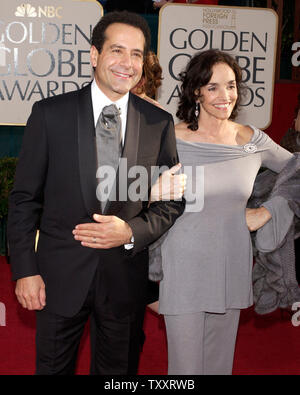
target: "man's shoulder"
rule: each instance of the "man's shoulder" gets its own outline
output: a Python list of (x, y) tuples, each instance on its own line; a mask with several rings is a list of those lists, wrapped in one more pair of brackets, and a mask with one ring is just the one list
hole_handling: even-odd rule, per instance
[(145, 114), (150, 114), (148, 115), (153, 116), (157, 115), (158, 117), (167, 118), (172, 118), (172, 115), (161, 107), (158, 106), (142, 98), (141, 98), (134, 94), (130, 94), (130, 99), (138, 106), (140, 111)]
[(39, 105), (48, 107), (66, 105), (71, 102), (72, 102), (77, 99), (79, 95), (90, 92), (90, 85), (89, 85), (80, 89), (68, 92), (63, 93), (53, 96), (45, 98), (37, 102)]

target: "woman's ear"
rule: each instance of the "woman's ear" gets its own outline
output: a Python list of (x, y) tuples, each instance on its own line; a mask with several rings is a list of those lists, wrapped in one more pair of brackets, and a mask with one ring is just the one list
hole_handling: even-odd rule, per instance
[(195, 101), (200, 103), (201, 101), (201, 92), (199, 87), (198, 90), (197, 88), (194, 92), (195, 96)]

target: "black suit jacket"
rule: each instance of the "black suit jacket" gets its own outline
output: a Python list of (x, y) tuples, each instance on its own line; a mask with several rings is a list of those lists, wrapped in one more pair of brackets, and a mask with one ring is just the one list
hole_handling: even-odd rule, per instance
[[(10, 197), (10, 206), (8, 222), (8, 231), (13, 279), (40, 274), (45, 282), (47, 308), (56, 313), (66, 316), (72, 316), (77, 313), (84, 301), (97, 267), (101, 264), (101, 276), (105, 289), (106, 301), (117, 315), (127, 314), (144, 304), (148, 269), (148, 245), (162, 235), (183, 212), (185, 202), (157, 202), (148, 206), (148, 201), (115, 201), (108, 205), (106, 214), (115, 215), (128, 222), (132, 229), (135, 241), (133, 250), (126, 251), (123, 246), (106, 250), (97, 250), (81, 246), (80, 242), (74, 240), (72, 231), (77, 224), (93, 221), (92, 215), (100, 212), (100, 203), (96, 197), (97, 180), (96, 175), (97, 166), (95, 140), (95, 134), (90, 85), (83, 89), (43, 100), (34, 104), (25, 132), (17, 169), (14, 187)], [(178, 162), (172, 115), (131, 94), (129, 100), (126, 133), (123, 156), (128, 162), (128, 169), (134, 165), (142, 165), (150, 171), (150, 167), (166, 165), (170, 167)], [(34, 248), (36, 229), (40, 230), (37, 253)], [(133, 179), (127, 179), (128, 187)]]

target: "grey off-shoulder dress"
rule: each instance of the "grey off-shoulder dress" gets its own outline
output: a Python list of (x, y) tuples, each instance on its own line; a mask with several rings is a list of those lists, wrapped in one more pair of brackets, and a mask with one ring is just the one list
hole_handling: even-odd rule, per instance
[[(244, 146), (236, 146), (189, 142), (177, 139), (177, 147), (180, 161), (183, 166), (183, 171), (189, 175), (185, 196), (187, 201), (186, 210), (169, 231), (161, 246), (163, 278), (160, 283), (159, 310), (161, 314), (173, 315), (200, 312), (224, 313), (228, 309), (240, 309), (249, 307), (253, 303), (252, 288), (252, 270), (253, 262), (251, 238), (245, 219), (245, 209), (253, 188), (253, 184), (260, 167), (265, 167), (279, 173), (293, 155), (280, 147), (263, 132), (253, 127), (254, 133), (250, 142)], [(196, 195), (196, 200), (192, 201)]]

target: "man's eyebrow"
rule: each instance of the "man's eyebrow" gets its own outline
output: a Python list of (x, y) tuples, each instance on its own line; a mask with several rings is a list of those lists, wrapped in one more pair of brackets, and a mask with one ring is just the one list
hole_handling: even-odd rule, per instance
[[(112, 44), (110, 47), (110, 49), (118, 48), (121, 49), (126, 49), (126, 47), (119, 44)], [(131, 51), (142, 53), (140, 54), (143, 54), (143, 50), (139, 49), (140, 48), (136, 48)]]
[(116, 44), (114, 44), (110, 45), (110, 47), (111, 49), (116, 48), (126, 48), (124, 46)]

